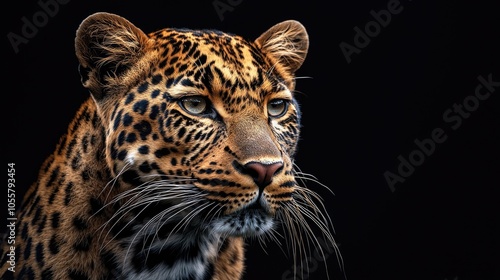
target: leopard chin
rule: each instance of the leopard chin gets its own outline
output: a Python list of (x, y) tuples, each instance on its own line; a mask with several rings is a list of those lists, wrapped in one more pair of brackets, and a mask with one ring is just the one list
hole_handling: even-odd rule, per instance
[(256, 237), (271, 231), (274, 227), (275, 223), (274, 219), (271, 214), (264, 209), (251, 206), (244, 208), (225, 216), (217, 218), (210, 223), (214, 231), (224, 236)]

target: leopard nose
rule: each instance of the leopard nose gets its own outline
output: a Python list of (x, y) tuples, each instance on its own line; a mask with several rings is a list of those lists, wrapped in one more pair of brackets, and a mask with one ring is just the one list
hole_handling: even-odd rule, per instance
[(269, 164), (265, 164), (260, 162), (250, 162), (244, 165), (244, 166), (249, 174), (253, 177), (254, 182), (258, 185), (261, 190), (267, 186), (272, 181), (272, 177), (283, 167), (283, 162), (278, 162)]

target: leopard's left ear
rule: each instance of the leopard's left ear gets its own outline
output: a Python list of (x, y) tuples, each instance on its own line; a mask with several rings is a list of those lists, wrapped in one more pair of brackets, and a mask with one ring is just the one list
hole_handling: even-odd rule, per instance
[(307, 32), (304, 26), (299, 22), (295, 20), (287, 20), (273, 26), (256, 39), (255, 42), (265, 54), (269, 56), (279, 63), (292, 74), (301, 66), (304, 61), (308, 51), (309, 44), (309, 40)]

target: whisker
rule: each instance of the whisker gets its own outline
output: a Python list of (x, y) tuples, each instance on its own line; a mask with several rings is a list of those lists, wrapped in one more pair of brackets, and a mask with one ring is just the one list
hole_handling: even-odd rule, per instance
[(109, 186), (111, 183), (111, 188), (109, 188), (109, 190), (106, 196), (106, 200), (108, 199), (111, 193), (113, 188), (117, 181), (119, 177), (127, 171), (132, 165), (132, 164), (127, 161), (122, 168), (118, 173), (111, 181), (107, 183), (101, 191), (99, 195), (100, 197), (103, 193)]
[(300, 168), (294, 162), (293, 166), (294, 165), (293, 173), (296, 179), (300, 179), (300, 181), (304, 184), (302, 185), (306, 185), (306, 181), (311, 181), (325, 189), (333, 195), (335, 195), (335, 193), (326, 185), (320, 182), (316, 177), (311, 174), (306, 173), (302, 172)]
[[(294, 267), (293, 272), (296, 277), (304, 278), (305, 275), (310, 273), (309, 268), (304, 262), (312, 253), (311, 251), (314, 247), (317, 253), (325, 260), (333, 250), (340, 268), (345, 275), (344, 262), (334, 238), (335, 232), (331, 218), (324, 203), (324, 198), (314, 191), (306, 187), (306, 183), (313, 183), (328, 191), (330, 194), (335, 195), (332, 190), (312, 175), (301, 171), (299, 167), (294, 164), (293, 173), (298, 183), (295, 187), (295, 191), (291, 202), (283, 203), (277, 213), (277, 219), (281, 221), (285, 230), (285, 240), (289, 249), (294, 259)], [(320, 242), (326, 242), (332, 245), (327, 248)], [(330, 279), (327, 267), (327, 278)], [(319, 240), (320, 235), (324, 240)], [(317, 231), (321, 234), (318, 236)]]
[[(212, 204), (209, 202), (205, 202), (205, 203), (199, 206), (191, 211), (180, 220), (172, 229), (169, 234), (164, 240), (162, 245), (160, 248), (162, 249), (164, 245), (165, 245), (172, 234), (176, 233), (182, 229), (183, 227), (186, 228), (189, 224), (189, 222), (205, 209), (205, 208), (210, 206)], [(198, 203), (197, 201), (192, 204), (195, 205)]]
[(304, 79), (313, 79), (313, 77), (307, 76), (297, 76), (293, 78), (295, 79), (293, 80)]
[[(156, 215), (145, 224), (138, 233), (142, 232), (142, 231), (146, 232), (146, 229), (150, 227), (157, 227), (152, 231), (156, 233), (152, 237), (149, 248), (147, 252), (146, 259), (147, 259), (154, 243), (154, 239), (158, 238), (159, 236), (158, 234), (162, 227), (169, 221), (177, 217), (177, 215), (181, 213), (187, 209), (195, 205), (197, 203), (194, 201), (189, 201), (191, 202), (186, 202), (175, 205), (163, 211)], [(165, 239), (164, 237), (164, 242), (160, 248), (160, 251), (164, 245), (169, 239), (172, 233), (171, 230), (169, 234)], [(135, 236), (131, 243), (134, 244)], [(163, 218), (169, 215), (166, 219)], [(142, 248), (144, 251), (145, 247)]]
[[(105, 201), (108, 199), (120, 175), (121, 176), (131, 165), (131, 164), (127, 162), (122, 168), (118, 174), (107, 183), (106, 184), (100, 192), (98, 196), (101, 197), (103, 194), (105, 190), (109, 188)], [(104, 205), (89, 217), (88, 220), (92, 219), (94, 217), (102, 211), (104, 210), (107, 205)]]

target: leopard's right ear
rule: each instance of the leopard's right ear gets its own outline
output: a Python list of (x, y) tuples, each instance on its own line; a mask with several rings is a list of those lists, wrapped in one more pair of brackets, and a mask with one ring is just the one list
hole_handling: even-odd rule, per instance
[(75, 45), (76, 55), (80, 64), (79, 68), (82, 82), (85, 87), (89, 89), (94, 98), (98, 101), (101, 101), (124, 90), (133, 83), (146, 75), (150, 68), (152, 57), (152, 43), (146, 34), (127, 20), (117, 15), (103, 12), (99, 12), (91, 15), (82, 21), (76, 33)]

